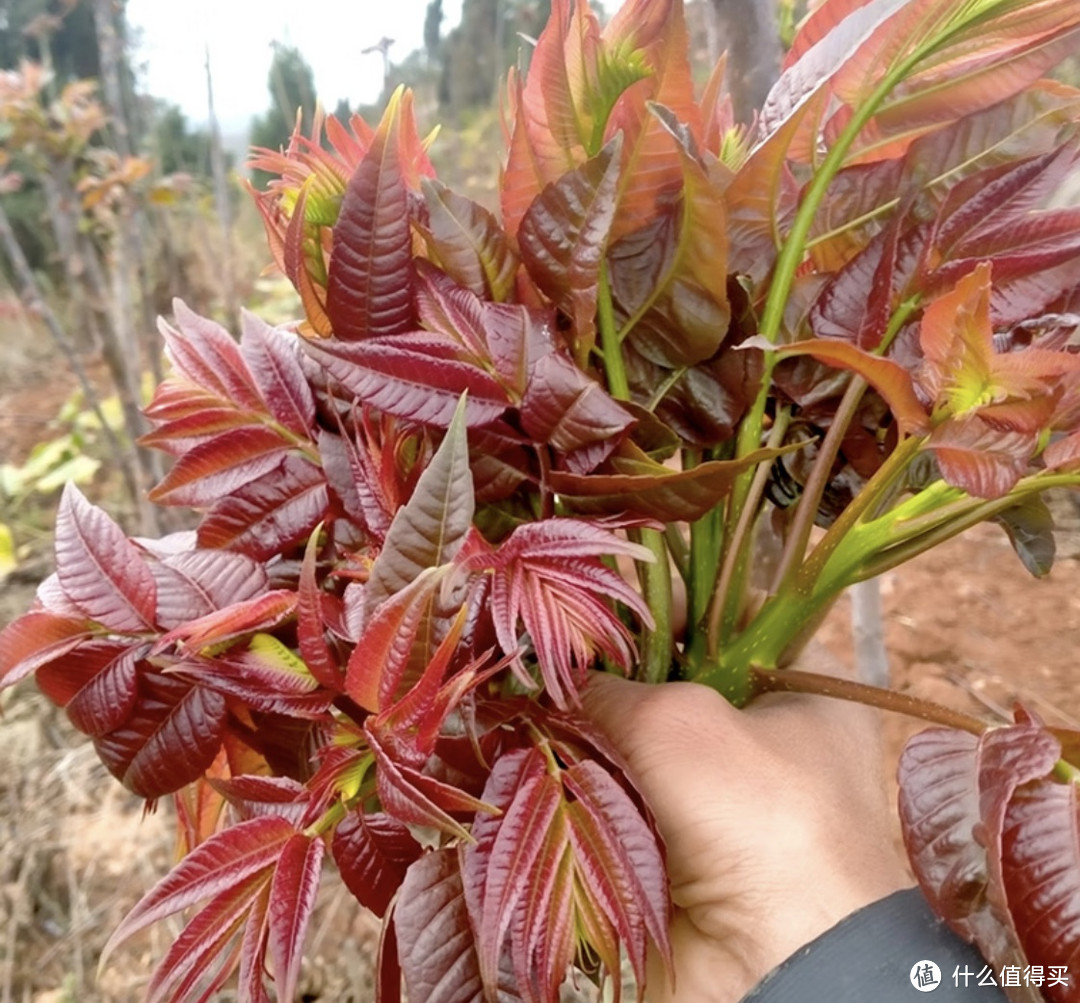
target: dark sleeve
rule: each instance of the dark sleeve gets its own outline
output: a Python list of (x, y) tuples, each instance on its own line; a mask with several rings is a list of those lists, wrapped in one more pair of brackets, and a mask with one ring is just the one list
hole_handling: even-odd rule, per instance
[[(1000, 984), (1000, 973), (993, 973), (977, 950), (961, 940), (933, 914), (918, 888), (897, 892), (859, 910), (787, 959), (744, 997), (743, 1003), (866, 1003), (910, 1003), (923, 998), (929, 1003), (997, 1003), (1006, 999)], [(935, 990), (917, 990), (912, 981), (912, 971), (918, 963), (924, 984), (935, 975), (924, 963), (933, 962), (941, 972)]]

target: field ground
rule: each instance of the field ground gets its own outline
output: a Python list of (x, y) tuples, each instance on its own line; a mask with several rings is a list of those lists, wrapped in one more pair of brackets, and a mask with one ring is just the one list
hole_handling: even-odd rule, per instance
[[(173, 854), (167, 807), (145, 816), (141, 804), (107, 779), (91, 748), (29, 684), (0, 696), (0, 1003), (131, 1003), (140, 996), (155, 958), (161, 958), (174, 930), (161, 928), (117, 951), (99, 978), (94, 975), (101, 947), (123, 914), (166, 869)], [(1005, 714), (1016, 699), (1054, 723), (1080, 728), (1080, 676), (1074, 670), (1080, 632), (1080, 560), (1062, 558), (1047, 581), (1035, 581), (1022, 569), (999, 529), (985, 525), (883, 578), (882, 589), (893, 680), (899, 688), (977, 714)], [(0, 336), (0, 462), (21, 463), (34, 443), (53, 435), (50, 422), (74, 385), (35, 326), (22, 320)], [(337, 883), (327, 882), (318, 905), (304, 979), (304, 1000), (353, 1003), (370, 1000), (369, 963), (377, 935), (375, 927)], [(46, 528), (53, 497), (15, 525), (26, 552), (20, 569), (0, 585), (0, 626), (27, 607), (37, 579), (50, 569)], [(820, 636), (840, 657), (850, 657), (847, 604), (841, 600)], [(889, 772), (905, 737), (920, 727), (894, 718), (887, 722)]]

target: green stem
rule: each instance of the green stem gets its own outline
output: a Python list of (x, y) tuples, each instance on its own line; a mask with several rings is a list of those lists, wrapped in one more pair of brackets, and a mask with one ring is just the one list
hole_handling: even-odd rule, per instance
[[(918, 50), (887, 71), (868, 99), (856, 108), (852, 117), (812, 178), (778, 257), (759, 326), (759, 333), (774, 344), (780, 333), (784, 313), (799, 266), (805, 254), (807, 242), (813, 222), (833, 179), (842, 167), (848, 151), (889, 93), (930, 50)], [(753, 405), (741, 423), (737, 455), (744, 456), (759, 446), (775, 357), (766, 353), (761, 387)], [(747, 472), (737, 478), (730, 497), (728, 529), (745, 522), (743, 515), (753, 483), (760, 483), (753, 473)], [(736, 552), (731, 561), (738, 563), (741, 555)]]
[(794, 581), (794, 586), (805, 593), (818, 587), (818, 579), (831, 556), (845, 541), (864, 514), (874, 506), (904, 472), (925, 441), (920, 437), (909, 437), (898, 444), (890, 455), (827, 532), (801, 567)]
[(671, 389), (687, 372), (689, 367), (683, 366), (671, 371), (659, 385), (650, 397), (645, 406), (649, 412), (653, 412)]
[[(875, 577), (902, 564), (974, 526), (1013, 507), (1026, 496), (1043, 491), (1048, 487), (1047, 480), (1060, 480), (1052, 475), (1048, 479), (1045, 475), (1028, 478), (1002, 498), (989, 500), (967, 498), (948, 506), (949, 513), (927, 525), (926, 518), (895, 528), (894, 542), (881, 549), (875, 549), (875, 557), (861, 567), (855, 580), (863, 580)], [(1063, 475), (1068, 484), (1075, 486), (1080, 475)], [(892, 512), (886, 518), (891, 523)]]
[(304, 834), (312, 838), (319, 837), (336, 826), (339, 822), (343, 820), (347, 812), (346, 805), (339, 800), (334, 802), (326, 812), (318, 819), (304, 830)]
[(926, 56), (925, 52), (918, 50), (887, 71), (871, 96), (855, 108), (851, 119), (831, 148), (812, 178), (778, 258), (773, 279), (762, 316), (759, 333), (774, 343), (781, 328), (783, 315), (797, 271), (805, 252), (810, 230), (830, 184), (842, 167), (849, 150), (890, 92)]
[[(655, 561), (639, 566), (643, 595), (654, 619), (654, 629), (645, 631), (640, 655), (643, 675), (647, 681), (658, 682), (666, 679), (671, 663), (673, 647), (671, 574), (667, 549), (662, 532), (651, 529), (633, 531), (629, 535), (648, 548), (653, 555)], [(630, 391), (616, 323), (607, 266), (605, 261), (600, 268), (598, 290), (598, 323), (603, 361), (610, 393), (617, 400), (630, 400)]]
[(601, 349), (609, 392), (617, 399), (630, 401), (630, 391), (616, 325), (612, 295), (606, 261), (600, 265), (598, 288), (598, 323), (601, 342)]
[(789, 592), (770, 598), (750, 623), (715, 655), (711, 656), (699, 667), (692, 667), (692, 679), (716, 690), (736, 706), (744, 706), (753, 695), (751, 683), (751, 666), (774, 668), (795, 639), (817, 620), (822, 610), (827, 608), (833, 597), (825, 595), (810, 596)]
[(642, 589), (646, 604), (653, 615), (654, 629), (645, 630), (640, 654), (643, 681), (655, 683), (666, 681), (670, 670), (674, 645), (672, 621), (672, 587), (668, 554), (663, 535), (657, 530), (645, 529), (631, 532), (630, 536), (648, 548), (656, 559), (651, 563), (638, 565), (642, 581)]
[(665, 526), (664, 533), (664, 539), (671, 559), (684, 583), (689, 584), (691, 572), (691, 557), (687, 543), (677, 524), (670, 523)]
[(714, 583), (720, 545), (721, 525), (720, 527), (721, 511), (714, 509), (699, 520), (692, 524), (690, 529), (691, 591), (690, 623), (695, 624), (700, 623), (708, 607), (708, 599)]
[[(733, 630), (743, 599), (743, 586), (748, 565), (752, 531), (771, 466), (767, 461), (758, 464), (744, 496), (733, 504), (738, 513), (737, 521), (725, 527), (725, 545), (722, 565), (713, 590), (707, 613), (707, 651), (710, 661), (715, 659), (720, 646)], [(790, 409), (784, 407), (777, 415), (767, 443), (768, 448), (778, 448), (786, 434), (790, 419)]]
[(1071, 783), (1080, 785), (1080, 770), (1072, 764), (1064, 760), (1058, 760), (1052, 771), (1052, 776), (1061, 782), (1066, 783)]

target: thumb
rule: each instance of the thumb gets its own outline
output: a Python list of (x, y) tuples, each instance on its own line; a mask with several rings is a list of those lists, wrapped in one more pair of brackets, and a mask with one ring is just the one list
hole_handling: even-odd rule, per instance
[(654, 687), (638, 682), (631, 681), (613, 674), (604, 672), (591, 672), (588, 684), (581, 694), (582, 710), (585, 716), (607, 736), (625, 756), (626, 749), (621, 748), (627, 737), (635, 731), (631, 722), (641, 714), (643, 706)]

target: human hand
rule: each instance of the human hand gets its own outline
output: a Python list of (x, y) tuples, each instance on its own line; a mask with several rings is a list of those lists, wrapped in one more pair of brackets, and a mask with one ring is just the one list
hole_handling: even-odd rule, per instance
[[(726, 1003), (738, 1000), (778, 963), (856, 910), (912, 883), (894, 847), (883, 779), (878, 711), (818, 696), (769, 694), (739, 712), (712, 690), (689, 682), (654, 686), (598, 675), (585, 692), (584, 709), (626, 759), (632, 777), (653, 811), (666, 845), (674, 911), (671, 930), (676, 983), (674, 987), (657, 962), (650, 965), (649, 999), (655, 1003)], [(825, 653), (803, 657), (800, 664), (820, 670)]]

